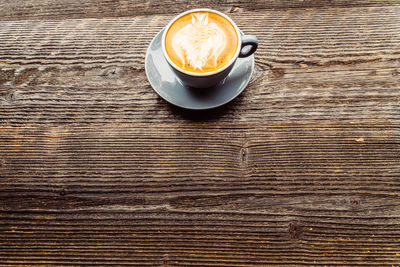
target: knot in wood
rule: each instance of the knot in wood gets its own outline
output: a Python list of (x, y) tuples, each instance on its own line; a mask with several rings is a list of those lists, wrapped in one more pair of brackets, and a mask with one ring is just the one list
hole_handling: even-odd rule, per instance
[(296, 221), (289, 223), (288, 230), (289, 234), (291, 239), (299, 239), (302, 233), (302, 226)]

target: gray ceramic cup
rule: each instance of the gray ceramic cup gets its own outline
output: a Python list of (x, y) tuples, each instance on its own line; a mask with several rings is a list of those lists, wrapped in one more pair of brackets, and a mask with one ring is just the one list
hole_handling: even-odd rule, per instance
[[(170, 21), (168, 25), (165, 27), (162, 38), (162, 50), (164, 57), (182, 84), (188, 87), (199, 88), (207, 88), (216, 86), (222, 83), (231, 71), (238, 57), (247, 57), (252, 55), (256, 50), (258, 46), (258, 41), (256, 36), (250, 35), (243, 35), (235, 23), (227, 16), (219, 11), (203, 8), (201, 9), (197, 9), (189, 10), (180, 14)], [(186, 14), (200, 11), (205, 11), (217, 14), (227, 19), (234, 27), (238, 38), (238, 45), (234, 57), (224, 66), (214, 71), (203, 73), (198, 73), (184, 70), (175, 64), (169, 57), (166, 51), (165, 44), (166, 33), (173, 23), (178, 19)]]

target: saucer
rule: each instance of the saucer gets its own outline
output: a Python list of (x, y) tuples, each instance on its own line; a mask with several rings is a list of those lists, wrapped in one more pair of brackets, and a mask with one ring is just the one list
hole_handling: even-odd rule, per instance
[(145, 61), (145, 69), (147, 77), (152, 87), (160, 97), (172, 104), (186, 109), (197, 110), (203, 110), (215, 108), (225, 104), (237, 97), (245, 88), (248, 84), (251, 78), (254, 68), (254, 55), (244, 58), (237, 58), (233, 68), (223, 83), (215, 87), (203, 89), (197, 88), (192, 88), (182, 85), (165, 59), (162, 52), (161, 41), (164, 29), (154, 37), (147, 50)]

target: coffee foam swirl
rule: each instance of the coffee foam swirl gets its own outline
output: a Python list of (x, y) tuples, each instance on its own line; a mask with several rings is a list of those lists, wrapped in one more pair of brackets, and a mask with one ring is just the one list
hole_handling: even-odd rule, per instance
[(184, 66), (190, 66), (194, 69), (203, 70), (204, 65), (210, 65), (217, 68), (217, 60), (225, 48), (227, 43), (227, 38), (225, 33), (215, 22), (209, 22), (208, 15), (207, 13), (194, 13), (192, 16), (192, 23), (185, 26), (176, 33), (172, 40), (172, 44), (175, 49), (177, 55), (180, 59)]

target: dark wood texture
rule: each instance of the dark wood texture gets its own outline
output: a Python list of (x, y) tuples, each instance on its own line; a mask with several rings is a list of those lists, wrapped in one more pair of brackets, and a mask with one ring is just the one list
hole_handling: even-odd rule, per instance
[(129, 17), (141, 15), (170, 14), (180, 13), (189, 9), (204, 7), (217, 9), (227, 12), (231, 12), (237, 10), (286, 10), (296, 8), (300, 9), (309, 8), (323, 8), (336, 7), (340, 8), (357, 7), (375, 7), (396, 5), (400, 4), (398, 0), (371, 0), (367, 1), (361, 0), (251, 0), (226, 1), (220, 0), (216, 1), (212, 0), (193, 1), (175, 0), (167, 0), (163, 1), (153, 0), (140, 1), (130, 0), (89, 0), (85, 1), (77, 0), (64, 1), (60, 0), (2, 0), (2, 7), (0, 10), (0, 20), (42, 19), (87, 18), (122, 17)]
[(229, 14), (244, 32), (257, 35), (261, 45), (256, 53), (256, 70), (250, 85), (236, 100), (219, 109), (205, 112), (189, 112), (171, 106), (157, 96), (148, 84), (144, 70), (145, 51), (152, 38), (176, 13), (194, 6), (185, 2), (72, 1), (4, 0), (0, 6), (0, 266), (102, 265), (175, 266), (246, 266), (275, 265), (400, 266), (400, 6), (398, 1), (225, 1), (206, 1), (197, 5), (215, 7)]

